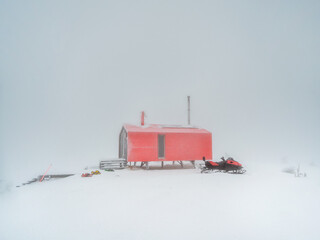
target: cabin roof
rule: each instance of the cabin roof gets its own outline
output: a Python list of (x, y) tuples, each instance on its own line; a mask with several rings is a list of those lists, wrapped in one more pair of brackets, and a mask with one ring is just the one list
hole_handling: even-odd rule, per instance
[(186, 126), (180, 125), (172, 125), (156, 124), (152, 124), (141, 126), (131, 125), (126, 123), (123, 127), (125, 128), (127, 132), (144, 132), (171, 133), (211, 133), (205, 129), (187, 125)]

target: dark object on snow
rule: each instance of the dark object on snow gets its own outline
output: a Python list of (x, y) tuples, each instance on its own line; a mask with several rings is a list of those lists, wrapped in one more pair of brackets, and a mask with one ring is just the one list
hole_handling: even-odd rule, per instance
[(286, 167), (288, 168), (284, 168), (282, 171), (282, 172), (291, 174), (295, 174), (296, 171), (295, 170), (293, 167)]
[(246, 170), (244, 170), (241, 164), (233, 159), (231, 157), (226, 160), (222, 156), (222, 161), (218, 162), (208, 161), (203, 160), (205, 163), (205, 167), (204, 165), (201, 169), (201, 173), (218, 172), (225, 172), (237, 174), (242, 174), (246, 172)]
[[(55, 178), (64, 178), (69, 177), (75, 175), (73, 174), (53, 174), (49, 175), (46, 175), (44, 178), (44, 180), (49, 180)], [(39, 181), (40, 180), (42, 176), (40, 176), (42, 175), (38, 176)]]
[(80, 176), (83, 177), (92, 177), (92, 174), (88, 173), (84, 173)]
[[(45, 175), (46, 176), (42, 179), (47, 181), (51, 179), (62, 178), (64, 178), (75, 175), (73, 174), (56, 174), (52, 175), (53, 174), (49, 175)], [(39, 175), (37, 178), (33, 178), (33, 179), (25, 183), (22, 183), (23, 186), (26, 185), (40, 181), (43, 176), (44, 175)], [(18, 186), (15, 187), (22, 187), (18, 185)]]
[(114, 172), (114, 169), (105, 169), (105, 171), (112, 172)]

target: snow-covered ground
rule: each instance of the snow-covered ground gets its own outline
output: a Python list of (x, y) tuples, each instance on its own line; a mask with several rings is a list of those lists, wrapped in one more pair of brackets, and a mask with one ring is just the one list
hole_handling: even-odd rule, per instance
[(128, 169), (111, 172), (100, 171), (103, 174), (89, 178), (81, 178), (80, 173), (68, 178), (33, 184), (2, 191), (0, 195), (0, 208), (1, 212), (0, 229), (0, 240), (30, 239), (34, 240), (47, 239), (97, 239), (176, 239), (291, 239), (320, 239), (319, 227), (320, 205), (320, 173), (318, 167), (314, 166), (307, 169), (308, 176), (304, 178), (297, 178), (292, 175), (281, 171), (282, 165), (271, 165), (266, 167), (256, 166), (243, 175), (236, 175), (219, 173), (215, 174), (200, 174), (198, 169), (189, 168), (185, 169), (176, 168), (172, 169), (168, 166), (164, 169), (154, 168), (150, 170), (132, 170)]

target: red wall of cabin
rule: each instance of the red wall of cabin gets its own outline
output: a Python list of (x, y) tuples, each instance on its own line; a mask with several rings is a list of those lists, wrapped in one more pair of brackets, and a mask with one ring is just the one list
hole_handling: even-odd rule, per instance
[[(208, 160), (212, 160), (212, 137), (211, 133), (169, 133), (141, 132), (128, 132), (128, 162), (155, 161), (167, 161), (190, 160), (201, 160), (204, 155)], [(165, 135), (165, 159), (158, 159), (158, 134)]]

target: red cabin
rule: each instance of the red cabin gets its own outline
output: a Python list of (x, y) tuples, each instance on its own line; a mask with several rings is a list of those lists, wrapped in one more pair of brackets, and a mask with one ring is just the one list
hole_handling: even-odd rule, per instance
[(119, 140), (119, 158), (123, 158), (129, 162), (138, 162), (147, 163), (153, 161), (187, 161), (202, 160), (204, 156), (208, 160), (212, 159), (212, 134), (207, 130), (189, 126), (176, 126), (152, 124), (147, 126), (124, 125), (120, 133)]

